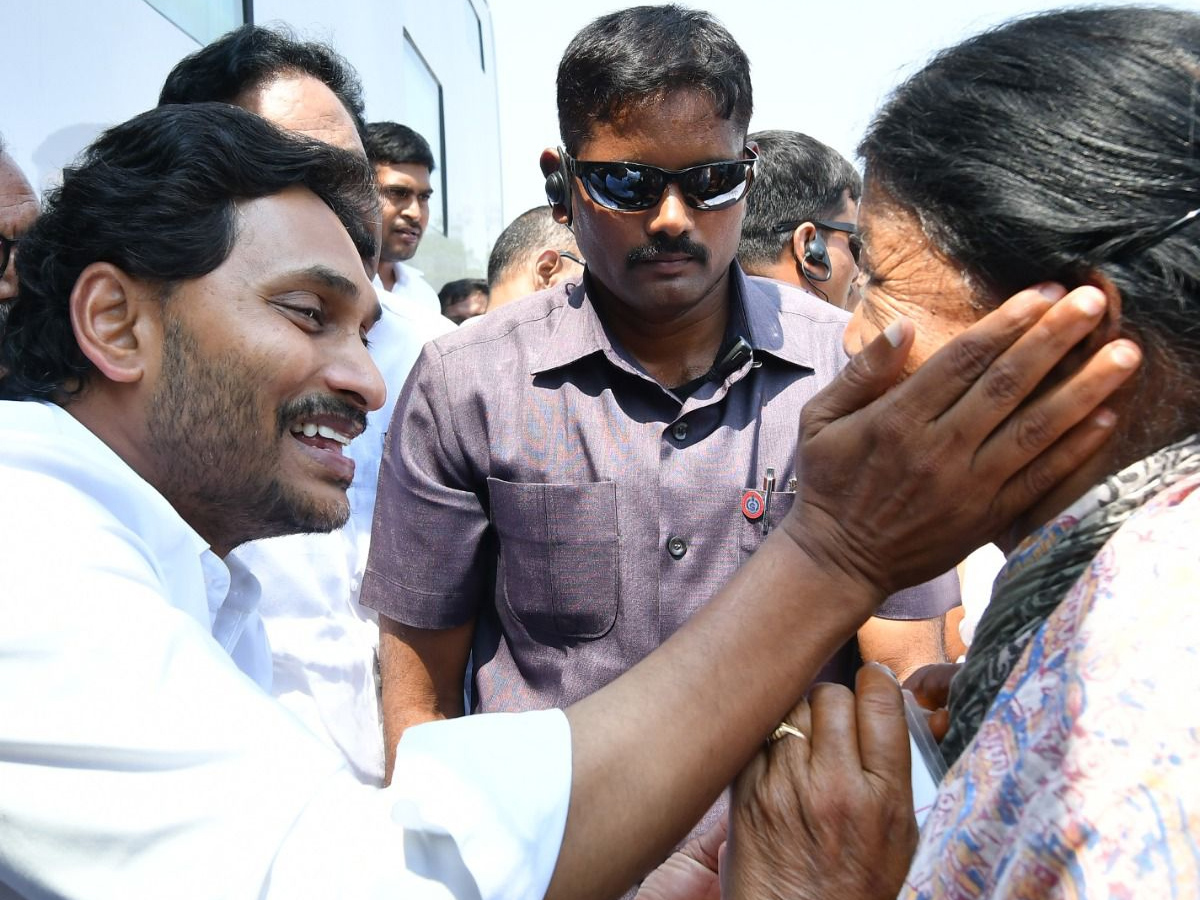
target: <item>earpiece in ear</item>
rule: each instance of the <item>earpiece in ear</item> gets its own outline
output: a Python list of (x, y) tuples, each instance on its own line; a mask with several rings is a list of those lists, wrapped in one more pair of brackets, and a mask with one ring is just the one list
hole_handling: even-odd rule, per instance
[(565, 210), (567, 227), (571, 226), (572, 214), (571, 194), (569, 180), (570, 176), (565, 161), (565, 152), (560, 149), (558, 169), (546, 177), (545, 184), (545, 190), (548, 203), (553, 207), (561, 207)]
[(546, 178), (545, 183), (545, 190), (548, 203), (553, 206), (566, 203), (566, 186), (561, 172), (555, 172)]
[(818, 233), (813, 236), (805, 246), (804, 258), (806, 262), (812, 263), (826, 268), (830, 267), (827, 247), (821, 235)]
[(803, 262), (812, 265), (821, 267), (824, 271), (820, 273), (810, 270), (806, 264), (803, 268), (804, 275), (811, 281), (820, 282), (829, 281), (832, 276), (832, 268), (825, 242), (819, 233), (813, 236), (805, 246)]

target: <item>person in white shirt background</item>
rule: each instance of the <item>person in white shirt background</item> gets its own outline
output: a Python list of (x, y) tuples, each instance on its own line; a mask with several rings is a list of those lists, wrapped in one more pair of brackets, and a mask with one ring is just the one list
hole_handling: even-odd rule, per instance
[[(346, 449), (358, 472), (348, 491), (352, 511), (348, 523), (331, 533), (290, 535), (247, 544), (237, 554), (262, 584), (261, 611), (274, 658), (273, 694), (316, 733), (338, 747), (362, 782), (379, 785), (384, 775), (376, 677), (377, 616), (357, 603), (370, 538), (378, 470), (392, 407), (424, 343), (453, 329), (453, 322), (428, 312), (397, 284), (395, 294), (377, 290), (382, 312), (370, 338), (370, 352), (387, 385), (387, 398), (381, 408), (368, 414), (367, 431)], [(247, 24), (180, 61), (166, 79), (159, 103), (231, 102), (267, 118), (279, 126), (360, 154), (371, 142), (360, 84), (352, 67), (325, 44), (296, 40), (282, 31)]]
[(421, 272), (407, 262), (415, 255), (429, 223), (430, 215), (429, 203), (434, 194), (431, 179), (436, 164), (426, 139), (412, 129), (396, 122), (372, 122), (367, 127), (366, 151), (379, 183), (383, 216), (383, 228), (377, 284), (398, 297), (403, 305), (415, 305), (434, 316), (440, 316), (442, 308), (436, 292), (425, 280)]

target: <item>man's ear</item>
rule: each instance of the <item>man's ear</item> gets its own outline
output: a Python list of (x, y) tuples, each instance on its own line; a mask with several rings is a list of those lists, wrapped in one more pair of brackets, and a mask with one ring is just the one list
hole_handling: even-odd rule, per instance
[(141, 379), (145, 372), (147, 351), (161, 344), (161, 291), (127, 275), (124, 271), (109, 263), (94, 263), (85, 268), (75, 283), (70, 299), (71, 322), (80, 349), (104, 377), (114, 382), (132, 383)]
[(542, 251), (536, 258), (534, 262), (534, 279), (538, 291), (554, 285), (553, 277), (562, 267), (561, 262), (562, 258), (556, 250), (548, 248)]
[(570, 227), (572, 218), (571, 201), (571, 187), (570, 180), (563, 169), (560, 153), (557, 149), (547, 148), (542, 153), (539, 160), (541, 170), (546, 179), (545, 186), (547, 201), (551, 208), (553, 217), (556, 222)]
[(793, 230), (790, 242), (790, 251), (798, 273), (803, 274), (802, 270), (804, 262), (805, 247), (815, 236), (817, 232), (816, 226), (811, 222), (803, 222)]

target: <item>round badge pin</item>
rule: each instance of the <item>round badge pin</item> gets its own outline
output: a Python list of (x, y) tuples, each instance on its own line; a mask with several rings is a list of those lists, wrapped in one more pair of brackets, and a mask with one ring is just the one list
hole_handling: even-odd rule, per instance
[(765, 506), (763, 495), (758, 490), (748, 489), (743, 494), (741, 504), (741, 510), (746, 518), (751, 521), (755, 521), (761, 518), (764, 512)]

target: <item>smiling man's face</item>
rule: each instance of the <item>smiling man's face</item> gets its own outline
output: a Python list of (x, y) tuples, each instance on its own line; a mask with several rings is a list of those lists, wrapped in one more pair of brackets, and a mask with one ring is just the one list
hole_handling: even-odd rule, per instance
[(230, 256), (209, 275), (179, 284), (162, 305), (163, 346), (146, 415), (146, 432), (154, 469), (153, 482), (185, 519), (220, 552), (249, 539), (306, 531), (328, 531), (343, 524), (349, 514), (346, 490), (354, 475), (354, 462), (343, 454), (346, 444), (364, 429), (366, 412), (383, 404), (385, 387), (366, 350), (366, 333), (380, 314), (376, 294), (365, 276), (356, 248), (334, 213), (309, 191), (295, 187), (277, 195), (238, 204), (238, 240)]

